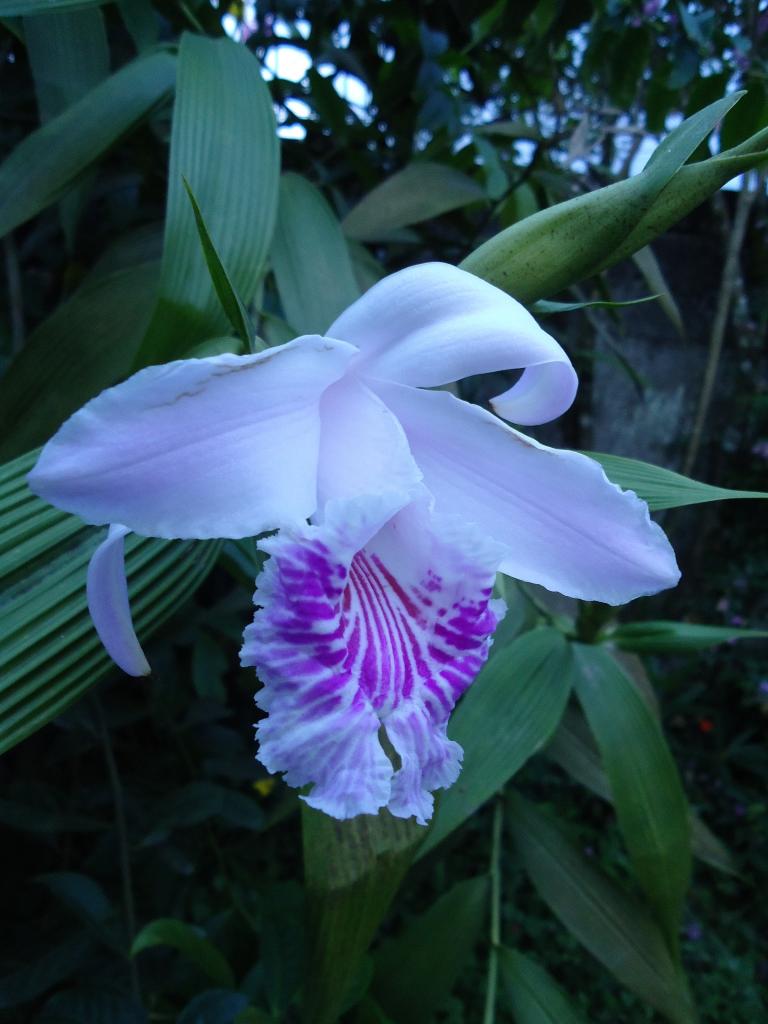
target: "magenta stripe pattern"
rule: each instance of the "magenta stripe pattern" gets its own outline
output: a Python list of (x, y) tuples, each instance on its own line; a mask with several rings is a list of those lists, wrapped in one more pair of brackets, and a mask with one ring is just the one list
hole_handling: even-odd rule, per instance
[(313, 786), (305, 798), (310, 805), (342, 819), (387, 807), (396, 815), (426, 823), (432, 813), (432, 790), (453, 784), (460, 771), (462, 751), (445, 733), (454, 703), (472, 682), (487, 657), (491, 635), (502, 612), (502, 603), (491, 599), (497, 556), (464, 527), (444, 523), (438, 533), (426, 507), (407, 508), (381, 522), (381, 504), (361, 508), (339, 503), (322, 524), (284, 531), (260, 545), (271, 555), (257, 581), (255, 618), (245, 635), (241, 663), (257, 668), (263, 687), (255, 700), (268, 716), (258, 723), (259, 758), (271, 772), (283, 772), (290, 786)]

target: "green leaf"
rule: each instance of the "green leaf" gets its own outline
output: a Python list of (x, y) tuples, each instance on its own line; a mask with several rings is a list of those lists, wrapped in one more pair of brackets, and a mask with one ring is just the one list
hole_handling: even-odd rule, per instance
[(657, 259), (649, 245), (634, 253), (632, 259), (644, 278), (649, 288), (655, 293), (660, 305), (680, 337), (685, 338), (685, 330), (681, 313)]
[(302, 813), (305, 877), (308, 901), (309, 955), (304, 994), (306, 1019), (314, 1024), (335, 1024), (349, 991), (355, 984), (365, 953), (409, 865), (424, 830), (412, 821), (395, 818), (383, 809), (377, 816), (366, 815), (340, 822), (305, 806)]
[[(574, 709), (568, 708), (565, 713), (558, 729), (544, 751), (545, 755), (557, 764), (575, 780), (602, 799), (612, 803), (610, 786), (592, 736), (582, 715)], [(712, 867), (725, 873), (737, 875), (738, 871), (730, 851), (693, 811), (690, 816), (691, 840), (691, 852), (697, 858)]]
[(574, 645), (575, 664), (574, 687), (598, 746), (608, 779), (621, 831), (634, 871), (665, 934), (673, 955), (677, 955), (683, 906), (690, 878), (691, 858), (690, 812), (676, 767), (658, 722), (630, 679), (606, 649), (596, 646)]
[(146, 1012), (135, 998), (127, 993), (117, 991), (106, 981), (102, 985), (82, 983), (75, 988), (69, 988), (54, 994), (45, 1004), (42, 1011), (35, 1018), (35, 1024), (147, 1024)]
[[(96, 7), (90, 9), (57, 12), (44, 16), (28, 17), (24, 19), (24, 36), (36, 90), (41, 123), (47, 123), (105, 79), (109, 72), (109, 49), (102, 12)], [(62, 224), (68, 246), (72, 247), (78, 218), (91, 184), (90, 180), (83, 180), (62, 198), (60, 212)]]
[(256, 333), (246, 309), (236, 292), (232, 283), (211, 239), (198, 204), (186, 178), (182, 179), (193, 209), (196, 224), (207, 267), (215, 290), (224, 311), (236, 335), (245, 345), (247, 351), (253, 351), (254, 342)]
[(34, 330), (0, 382), (0, 460), (14, 457), (47, 440), (66, 419), (87, 401), (128, 374), (151, 315), (156, 289), (158, 266), (152, 262), (88, 279), (77, 291)]
[(185, 33), (181, 39), (176, 101), (173, 116), (164, 244), (158, 304), (135, 363), (136, 367), (184, 356), (195, 344), (226, 333), (226, 319), (203, 254), (194, 215), (184, 185), (185, 177), (206, 217), (207, 232), (221, 264), (226, 267), (231, 286), (246, 306), (252, 302), (263, 273), (275, 221), (279, 170), (279, 155), (273, 106), (256, 58), (247, 48), (225, 38), (215, 40)]
[[(26, 488), (26, 475), (40, 454), (36, 450), (0, 467), (0, 606), (3, 616), (3, 633), (0, 651), (0, 754), (57, 716), (114, 668), (93, 627), (86, 604), (85, 581), (87, 565), (104, 532), (85, 525), (82, 521), (45, 504)], [(176, 612), (213, 567), (221, 542), (170, 542), (132, 536), (126, 542), (126, 564), (135, 623), (139, 634), (146, 637)]]
[(193, 998), (184, 1008), (176, 1020), (176, 1024), (234, 1024), (248, 1008), (248, 998), (239, 992), (222, 989), (216, 989), (200, 993)]
[(634, 901), (616, 884), (591, 863), (566, 839), (553, 821), (534, 806), (516, 794), (512, 796), (511, 829), (522, 861), (540, 896), (564, 925), (619, 981), (654, 1007), (674, 1024), (694, 1024), (696, 1017), (684, 982), (676, 970), (661, 932), (642, 906)]
[(164, 799), (156, 810), (153, 826), (160, 829), (195, 826), (216, 818), (227, 825), (239, 828), (258, 830), (264, 825), (264, 814), (255, 797), (209, 781), (199, 780), (174, 789), (173, 793)]
[[(658, 147), (652, 158), (640, 174), (533, 214), (496, 235), (469, 255), (461, 264), (463, 268), (509, 292), (525, 304), (555, 293), (620, 258), (617, 253), (644, 218), (653, 214), (656, 202), (679, 173), (684, 163), (742, 94), (734, 93), (699, 111), (676, 128)], [(628, 254), (645, 245), (659, 231), (655, 231), (623, 254)]]
[(466, 53), (485, 38), (494, 29), (506, 10), (507, 4), (507, 0), (497, 0), (497, 2), (472, 22), (470, 43), (464, 48), (463, 52)]
[(428, 220), (450, 211), (486, 199), (483, 188), (466, 175), (448, 166), (426, 161), (421, 161), (410, 164), (378, 185), (359, 202), (341, 222), (347, 237), (363, 241), (373, 241), (388, 237), (392, 231)]
[(62, 196), (82, 172), (96, 161), (113, 144), (148, 115), (172, 91), (176, 70), (176, 59), (168, 52), (157, 52), (133, 61), (102, 82), (58, 116), (25, 138), (0, 166), (0, 237), (37, 214)]
[(298, 334), (323, 333), (343, 310), (360, 296), (360, 289), (355, 278), (346, 242), (337, 218), (318, 189), (299, 175), (291, 173), (282, 175), (278, 216), (271, 254), (273, 268), (285, 318)]
[(489, 882), (487, 877), (482, 876), (457, 883), (425, 912), (409, 922), (401, 934), (383, 944), (374, 957), (375, 972), (372, 991), (378, 1003), (389, 1016), (400, 1024), (422, 1024), (430, 1020), (450, 996), (451, 991), (480, 937), (487, 912)]
[(452, 787), (441, 794), (431, 829), (418, 852), (419, 858), (437, 845), (508, 781), (533, 754), (543, 747), (556, 729), (570, 694), (569, 651), (562, 634), (554, 628), (541, 628), (524, 634), (492, 656), (456, 709), (449, 724), (449, 736), (465, 749), (462, 773)]
[(92, 939), (81, 930), (77, 933), (72, 934), (62, 943), (42, 951), (28, 963), (13, 970), (0, 979), (0, 1010), (4, 1010), (33, 1000), (44, 994), (47, 990), (60, 983), (81, 967), (87, 961), (92, 948)]
[(608, 308), (618, 308), (641, 304), (659, 299), (659, 295), (655, 294), (631, 300), (621, 301), (599, 300), (580, 302), (560, 302), (540, 300), (531, 305), (531, 312), (538, 315), (545, 315), (573, 311), (591, 307)]
[(222, 954), (211, 942), (200, 935), (199, 930), (182, 921), (171, 918), (158, 918), (143, 927), (133, 941), (130, 951), (132, 957), (149, 948), (160, 946), (170, 946), (178, 951), (216, 984), (226, 989), (235, 988), (235, 979), (231, 968)]
[(605, 638), (625, 650), (652, 653), (679, 653), (692, 652), (739, 639), (768, 639), (768, 630), (752, 629), (669, 621), (664, 620), (621, 624)]
[(573, 1007), (563, 992), (548, 973), (533, 960), (514, 950), (503, 948), (498, 952), (500, 977), (504, 996), (517, 1024), (585, 1024), (584, 1019)]
[(0, 0), (0, 17), (37, 15), (55, 11), (73, 10), (102, 5), (109, 0)]
[(130, 35), (139, 53), (143, 52), (156, 44), (158, 38), (159, 18), (152, 5), (151, 0), (117, 0), (120, 14)]
[(675, 472), (638, 460), (603, 453), (587, 452), (589, 456), (600, 463), (611, 481), (628, 490), (632, 490), (647, 503), (652, 511), (679, 507), (711, 501), (734, 499), (768, 499), (768, 492), (743, 491), (718, 487), (696, 481)]

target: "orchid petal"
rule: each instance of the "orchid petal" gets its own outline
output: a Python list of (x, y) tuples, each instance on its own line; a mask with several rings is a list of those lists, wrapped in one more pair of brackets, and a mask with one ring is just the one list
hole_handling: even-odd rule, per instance
[[(401, 507), (409, 495), (397, 493), (328, 503), (322, 524), (286, 530), (259, 545), (271, 555), (257, 582), (256, 601), (261, 607), (245, 634), (241, 663), (256, 667), (264, 684), (256, 703), (269, 713), (258, 725), (259, 758), (271, 772), (283, 771), (290, 785), (314, 784), (306, 802), (336, 818), (347, 818), (388, 806), (393, 814), (425, 823), (432, 811), (431, 789), (452, 784), (459, 771), (462, 750), (445, 736), (448, 717), (457, 698), (471, 682), (487, 656), (490, 635), (499, 620), (500, 604), (489, 599), (500, 551), (453, 521), (434, 523), (424, 501)], [(381, 725), (400, 757), (396, 772), (378, 740)]]
[(248, 356), (225, 354), (205, 359), (191, 359), (145, 368), (123, 383), (102, 393), (69, 419), (46, 446), (29, 478), (30, 487), (46, 500), (93, 523), (120, 522), (140, 534), (170, 538), (245, 537), (309, 516), (315, 508), (320, 425), (319, 403), (323, 390), (342, 376), (355, 348), (320, 336), (306, 336), (275, 349)]
[(327, 331), (330, 336), (354, 343), (361, 351), (355, 367), (361, 376), (426, 387), (437, 386), (476, 374), (509, 369), (525, 369), (519, 382), (492, 402), (498, 414), (523, 425), (544, 422), (558, 416), (572, 404), (577, 388), (577, 376), (560, 344), (543, 331), (523, 306), (504, 292), (469, 273), (444, 263), (429, 263), (405, 269), (378, 282), (342, 314)]
[(450, 509), (505, 546), (505, 554), (500, 571), (572, 597), (618, 604), (676, 585), (680, 575), (671, 546), (661, 528), (650, 520), (647, 505), (632, 492), (624, 492), (609, 481), (598, 463), (578, 453), (548, 448), (512, 429), (490, 413), (444, 392), (428, 392), (388, 383), (375, 388), (402, 423), (426, 486), (436, 499), (436, 509)]
[(124, 672), (132, 676), (147, 676), (150, 672), (150, 668), (134, 630), (130, 609), (124, 557), (124, 538), (130, 532), (124, 525), (112, 524), (109, 529), (107, 537), (98, 547), (91, 558), (87, 574), (87, 597), (89, 610), (99, 637), (110, 656)]
[(410, 493), (421, 479), (421, 473), (412, 457), (404, 431), (396, 418), (382, 401), (363, 383), (350, 376), (331, 386), (323, 395), (320, 407), (322, 425), (318, 477), (318, 496), (320, 505), (334, 498), (350, 498), (396, 490)]

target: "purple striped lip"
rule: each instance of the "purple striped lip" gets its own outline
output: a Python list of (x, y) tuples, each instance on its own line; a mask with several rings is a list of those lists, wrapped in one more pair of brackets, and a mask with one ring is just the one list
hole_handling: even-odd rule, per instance
[[(256, 667), (264, 685), (256, 703), (269, 714), (257, 726), (260, 759), (270, 771), (283, 772), (289, 785), (313, 785), (306, 802), (340, 819), (386, 807), (394, 814), (426, 823), (432, 812), (432, 790), (453, 784), (460, 770), (462, 750), (445, 734), (450, 713), (487, 658), (491, 635), (502, 613), (501, 603), (490, 599), (498, 554), (464, 526), (437, 530), (426, 504), (418, 501), (392, 514), (392, 500), (366, 498), (329, 504), (324, 523), (284, 531), (261, 544), (271, 556), (257, 581), (256, 602), (260, 607), (246, 632), (241, 663)], [(394, 765), (379, 741), (382, 728), (397, 757)]]

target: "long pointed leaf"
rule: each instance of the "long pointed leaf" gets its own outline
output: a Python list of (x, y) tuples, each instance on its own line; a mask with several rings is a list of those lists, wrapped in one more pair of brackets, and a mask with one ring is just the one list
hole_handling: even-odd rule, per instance
[(401, 934), (385, 943), (375, 955), (372, 991), (379, 1005), (399, 1024), (421, 1024), (432, 1019), (433, 1015), (450, 996), (451, 990), (479, 938), (487, 913), (489, 880), (485, 875), (457, 883), (422, 914), (410, 921)]
[(499, 965), (502, 988), (517, 1024), (585, 1024), (584, 1019), (573, 1007), (563, 992), (548, 973), (534, 961), (515, 950), (502, 948), (499, 952)]
[(555, 629), (543, 628), (524, 634), (493, 655), (454, 713), (449, 726), (449, 736), (464, 748), (463, 769), (458, 781), (440, 797), (432, 827), (419, 851), (419, 857), (429, 851), (463, 822), (510, 779), (535, 752), (543, 747), (556, 729), (570, 694), (569, 651), (562, 634)]
[(629, 853), (634, 871), (667, 938), (671, 951), (677, 955), (683, 905), (690, 877), (691, 859), (690, 813), (677, 770), (658, 723), (633, 683), (606, 648), (575, 644), (575, 689), (599, 748), (610, 786), (622, 834)]
[(227, 321), (206, 265), (193, 212), (183, 183), (186, 178), (206, 216), (207, 230), (233, 286), (245, 304), (251, 303), (261, 278), (272, 235), (277, 205), (279, 157), (274, 110), (257, 58), (245, 48), (228, 39), (215, 40), (185, 33), (180, 44), (177, 92), (173, 118), (163, 254), (158, 304), (137, 358), (136, 367), (180, 357), (198, 343), (227, 333)]
[(279, 212), (271, 254), (274, 273), (285, 317), (297, 333), (322, 333), (344, 309), (361, 294), (355, 277), (347, 245), (337, 218), (318, 189), (298, 174), (284, 174), (280, 184)]
[(527, 801), (515, 794), (512, 799), (511, 828), (520, 856), (539, 894), (565, 926), (617, 979), (648, 1002), (674, 1024), (694, 1024), (696, 1017), (684, 982), (675, 967), (661, 932), (642, 907), (577, 851), (551, 819)]
[(37, 214), (62, 196), (82, 172), (100, 158), (102, 154), (168, 96), (174, 85), (177, 60), (168, 52), (157, 52), (135, 60), (101, 83), (59, 115), (23, 140), (0, 166), (0, 237)]
[(589, 456), (601, 464), (610, 480), (625, 489), (632, 490), (648, 503), (650, 510), (659, 510), (718, 500), (741, 499), (768, 499), (768, 492), (735, 490), (713, 486), (684, 476), (673, 471), (638, 460), (602, 453), (586, 452)]

